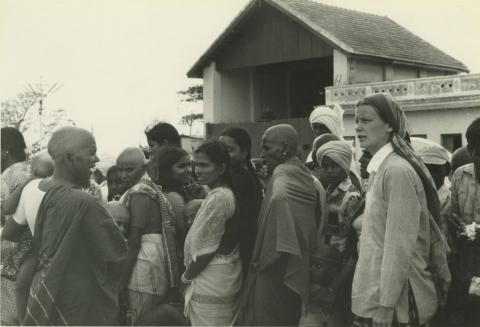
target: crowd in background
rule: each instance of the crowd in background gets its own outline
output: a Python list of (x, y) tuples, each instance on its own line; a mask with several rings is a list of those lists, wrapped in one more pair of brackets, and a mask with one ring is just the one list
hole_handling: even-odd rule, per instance
[(298, 132), (288, 124), (273, 125), (263, 133), (260, 158), (251, 158), (252, 140), (246, 131), (237, 127), (229, 127), (217, 139), (207, 140), (191, 155), (181, 148), (179, 134), (171, 124), (161, 122), (144, 132), (150, 148), (127, 147), (118, 156), (115, 163), (103, 172), (94, 166), (99, 160), (94, 135), (79, 127), (63, 127), (53, 133), (46, 150), (27, 160), (23, 135), (12, 127), (3, 127), (1, 131), (1, 224), (1, 325), (204, 325), (376, 326), (480, 326), (480, 133), (480, 118), (475, 118), (465, 130), (467, 145), (451, 154), (441, 146), (432, 142), (416, 150), (412, 147), (405, 114), (392, 98), (382, 93), (360, 99), (355, 108), (356, 138), (362, 151), (356, 159), (352, 146), (343, 139), (342, 108), (317, 107), (311, 113), (310, 122), (315, 138), (306, 162), (300, 159)]

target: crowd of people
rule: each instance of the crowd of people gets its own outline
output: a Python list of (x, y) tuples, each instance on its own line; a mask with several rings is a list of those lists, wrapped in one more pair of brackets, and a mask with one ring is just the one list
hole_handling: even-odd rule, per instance
[(342, 108), (317, 107), (311, 113), (310, 122), (315, 138), (306, 161), (301, 160), (298, 132), (288, 124), (273, 125), (263, 133), (260, 158), (251, 158), (252, 141), (247, 131), (237, 127), (227, 128), (217, 139), (207, 140), (191, 155), (181, 148), (179, 133), (171, 124), (160, 122), (145, 132), (149, 148), (127, 147), (118, 156), (115, 163), (103, 173), (94, 166), (99, 160), (94, 135), (79, 127), (63, 127), (55, 131), (48, 143), (48, 150), (27, 159), (25, 142), (21, 133), (12, 127), (1, 128), (1, 325), (185, 325), (199, 326), (256, 325), (323, 326), (480, 326), (480, 118), (475, 118), (465, 131), (467, 146), (452, 154), (439, 145), (432, 144), (415, 151), (410, 143), (405, 114), (392, 97), (377, 93), (359, 101), (355, 108), (355, 134), (363, 153), (356, 159), (352, 146), (343, 139)]

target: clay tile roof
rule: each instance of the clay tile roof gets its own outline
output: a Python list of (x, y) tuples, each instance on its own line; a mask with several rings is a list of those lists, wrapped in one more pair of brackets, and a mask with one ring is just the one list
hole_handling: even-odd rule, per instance
[(201, 75), (201, 69), (205, 64), (204, 60), (209, 58), (221, 42), (228, 34), (229, 29), (235, 27), (248, 11), (254, 8), (252, 4), (261, 1), (267, 3), (295, 19), (320, 37), (326, 40), (336, 48), (350, 54), (377, 57), (423, 65), (434, 66), (451, 70), (468, 72), (468, 68), (462, 63), (414, 34), (387, 17), (342, 8), (308, 0), (252, 0), (207, 51), (197, 62), (187, 74), (188, 76)]

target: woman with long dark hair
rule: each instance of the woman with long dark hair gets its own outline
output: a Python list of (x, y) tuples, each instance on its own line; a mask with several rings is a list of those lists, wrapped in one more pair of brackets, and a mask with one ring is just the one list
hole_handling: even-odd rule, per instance
[(250, 161), (251, 157), (251, 140), (249, 134), (244, 129), (237, 127), (232, 127), (225, 130), (220, 137), (219, 141), (225, 144), (229, 152), (231, 164), (230, 169), (233, 186), (236, 190), (239, 216), (239, 235), (240, 241), (239, 246), (244, 276), (245, 278), (250, 264), (257, 231), (257, 225), (258, 217), (263, 197), (261, 185), (254, 170)]
[(174, 213), (177, 232), (177, 237), (180, 241), (179, 244), (183, 250), (183, 244), (187, 228), (187, 224), (184, 213), (185, 204), (190, 200), (189, 196), (185, 190), (185, 186), (189, 181), (191, 173), (191, 162), (190, 155), (183, 149), (176, 147), (167, 147), (152, 158), (155, 162), (156, 168), (156, 184), (161, 185), (164, 193), (171, 205)]
[(184, 251), (184, 261), (186, 269), (182, 277), (182, 282), (187, 285), (185, 296), (185, 314), (190, 320), (193, 326), (206, 325), (232, 325), (238, 308), (238, 297), (242, 282), (242, 271), (238, 245), (238, 219), (235, 196), (232, 190), (232, 180), (230, 174), (230, 158), (227, 148), (223, 143), (216, 141), (203, 143), (194, 153), (194, 159), (195, 173), (200, 184), (208, 186), (210, 190), (203, 202), (186, 237)]

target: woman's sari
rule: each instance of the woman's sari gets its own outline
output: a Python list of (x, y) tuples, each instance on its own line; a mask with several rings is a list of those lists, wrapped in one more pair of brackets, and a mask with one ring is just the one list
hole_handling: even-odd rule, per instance
[[(185, 295), (185, 315), (190, 319), (192, 326), (215, 325), (232, 325), (235, 319), (238, 308), (238, 298), (242, 281), (242, 272), (239, 252), (237, 247), (231, 253), (224, 255), (216, 254), (202, 272), (194, 278), (191, 284), (187, 287)], [(226, 222), (235, 214), (235, 199), (233, 193), (227, 188), (219, 187), (210, 191), (200, 208), (186, 238), (185, 245), (185, 267), (196, 261), (199, 256), (215, 253), (219, 249), (222, 238), (225, 233)]]

